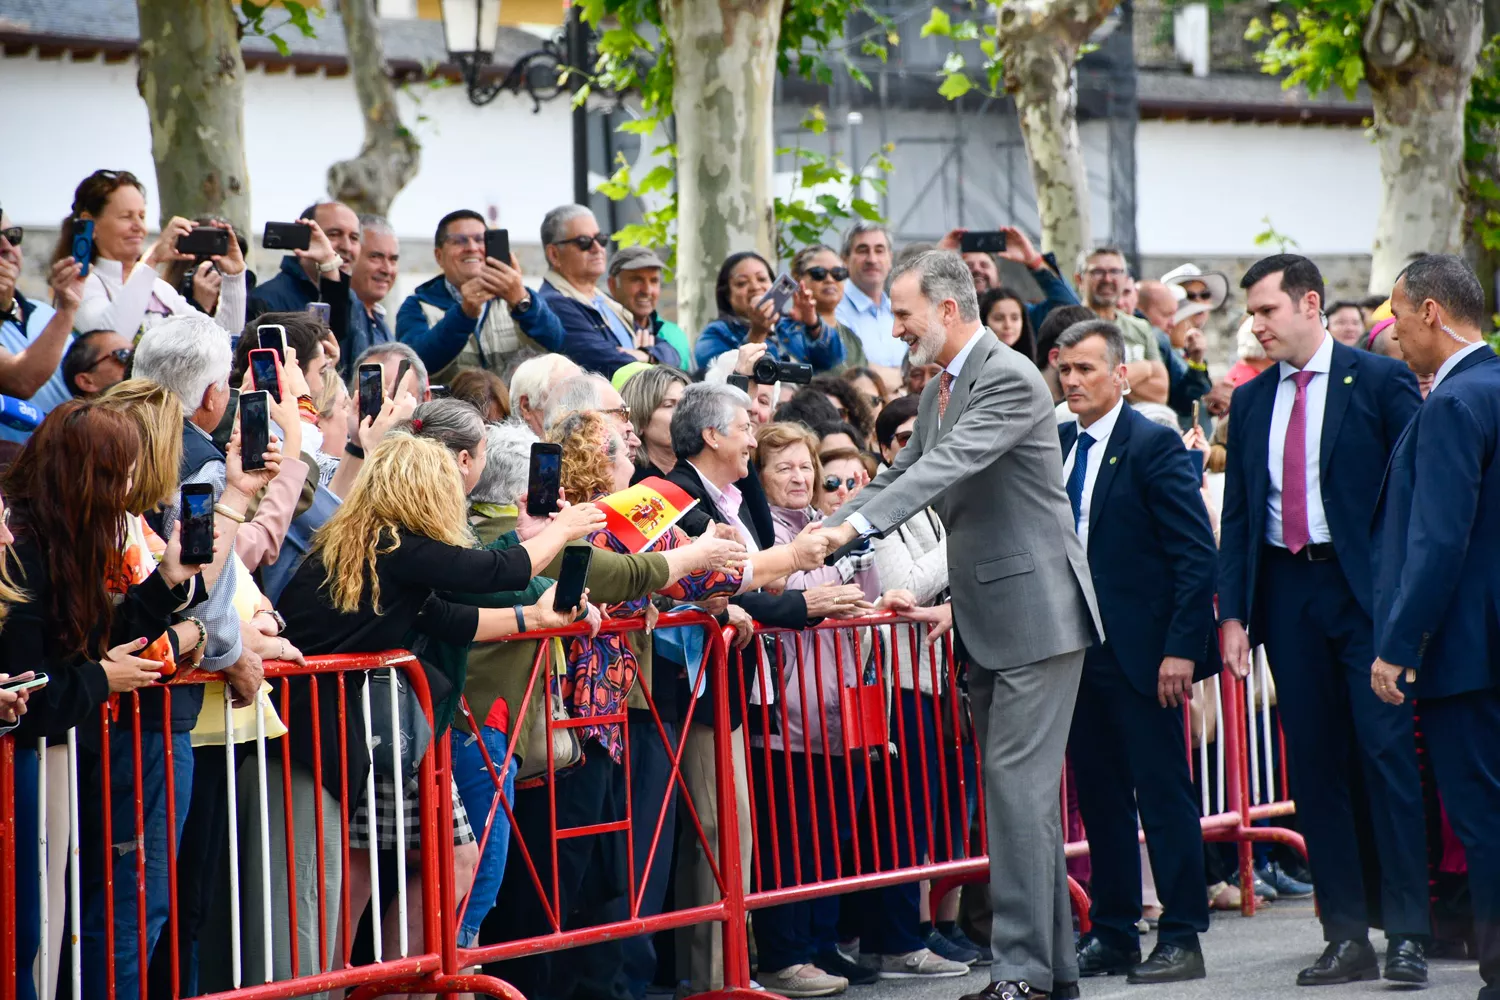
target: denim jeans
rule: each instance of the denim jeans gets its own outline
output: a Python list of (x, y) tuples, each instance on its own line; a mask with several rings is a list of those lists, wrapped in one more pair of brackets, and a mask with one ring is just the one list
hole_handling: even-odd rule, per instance
[[(16, 896), (14, 902), (16, 937), (16, 1000), (37, 1000), (37, 988), (33, 978), (33, 966), (40, 947), (42, 930), (38, 888), (40, 879), (37, 852), (34, 847), (37, 835), (39, 790), (38, 783), (38, 757), (35, 751), (17, 746), (14, 756), (14, 818), (18, 844), (15, 853), (15, 873)], [(51, 920), (65, 919), (63, 914), (51, 914)]]
[[(134, 743), (135, 731), (123, 723), (111, 729), (110, 762), (113, 901), (114, 996), (133, 997), (140, 995), (141, 957), (137, 889), (139, 874), (136, 840), (144, 841), (144, 877), (146, 904), (146, 954), (148, 959), (168, 919), (172, 902), (168, 881), (167, 770), (163, 734), (149, 730), (141, 732), (141, 804), (144, 820), (144, 834), (137, 838)], [(94, 789), (81, 789), (80, 796), (96, 826), (93, 837), (84, 836), (82, 930), (84, 1000), (105, 1000), (107, 963), (103, 866), (100, 861), (102, 795)], [(180, 841), (191, 800), (194, 760), (190, 732), (172, 734), (175, 811), (174, 849)]]
[[(495, 807), (497, 789), (494, 776), (486, 765), (475, 736), (454, 729), (452, 736), (452, 773), (460, 796), (477, 836), (484, 844), (458, 934), (459, 947), (472, 947), (477, 943), (481, 924), (494, 905), (502, 883), (511, 832), (510, 823), (503, 806)], [(503, 766), (508, 744), (508, 735), (495, 727), (481, 726), (480, 734), (496, 775)], [(503, 781), (504, 798), (514, 807), (514, 786), (517, 763), (513, 758)], [(486, 842), (483, 829), (492, 807), (496, 808)]]

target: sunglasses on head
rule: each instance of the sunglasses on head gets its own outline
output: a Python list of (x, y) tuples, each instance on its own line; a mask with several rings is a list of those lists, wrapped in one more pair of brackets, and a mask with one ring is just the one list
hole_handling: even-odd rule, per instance
[(815, 281), (824, 281), (831, 277), (833, 280), (840, 281), (846, 280), (849, 275), (848, 269), (842, 266), (827, 268), (820, 266), (808, 267), (805, 273)]
[(853, 477), (842, 479), (836, 476), (826, 476), (823, 481), (824, 490), (831, 493), (837, 491), (842, 483), (847, 489), (852, 491), (856, 487), (858, 480)]
[(583, 235), (570, 239), (556, 241), (553, 246), (571, 245), (581, 252), (588, 252), (592, 245), (596, 244), (601, 248), (607, 247), (609, 240), (609, 236), (601, 232), (593, 235)]
[(24, 231), (23, 227), (17, 226), (0, 229), (0, 236), (13, 246), (20, 246), (22, 242)]
[(123, 366), (128, 367), (134, 350), (130, 348), (120, 348), (102, 355), (84, 371), (91, 372), (106, 360), (113, 359)]

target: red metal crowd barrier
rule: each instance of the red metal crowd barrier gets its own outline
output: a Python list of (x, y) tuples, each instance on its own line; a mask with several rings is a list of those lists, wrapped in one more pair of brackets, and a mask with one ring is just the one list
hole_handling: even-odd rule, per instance
[[(433, 710), (423, 672), (409, 653), (316, 657), (306, 665), (267, 664), (271, 706), (290, 731), (270, 733), (275, 719), (260, 710), (237, 763), (235, 712), (224, 706), (227, 830), (248, 835), (235, 810), (245, 796), (262, 832), (259, 846), (228, 837), (232, 983), (196, 991), (217, 1000), (268, 1000), (348, 988), (356, 1000), (392, 993), (473, 992), (524, 1000), (523, 993), (489, 966), (704, 922), (721, 925), (723, 992), (747, 992), (751, 981), (746, 922), (756, 910), (928, 880), (933, 911), (956, 886), (987, 879), (982, 763), (950, 637), (930, 647), (924, 627), (888, 614), (796, 632), (758, 628), (749, 670), (730, 669), (733, 630), (720, 630), (706, 614), (663, 615), (657, 627), (701, 627), (705, 643), (678, 740), (673, 741), (651, 692), (643, 688), (652, 728), (671, 764), (667, 787), (678, 789), (682, 826), (692, 832), (711, 876), (708, 897), (663, 913), (643, 913), (644, 877), (672, 845), (665, 801), (649, 804), (650, 845), (644, 867), (635, 862), (635, 804), (625, 781), (623, 808), (571, 826), (559, 821), (559, 793), (572, 779), (556, 765), (553, 736), (592, 726), (629, 726), (625, 709), (584, 718), (557, 716), (537, 699), (552, 698), (554, 640), (585, 637), (586, 625), (510, 638), (535, 644), (530, 684), (515, 719), (535, 713), (546, 735), (547, 766), (535, 792), (548, 822), (528, 843), (513, 800), (501, 793), (489, 815), (471, 817), (482, 848), (501, 823), (513, 832), (507, 867), (535, 897), (544, 918), (535, 931), (500, 943), (461, 948), (456, 932), (464, 910), (456, 877), (450, 743), (438, 739), (416, 768), (417, 842), (407, 843), (402, 793), (393, 793), (400, 858), (419, 846), (415, 870), (398, 873), (399, 944), (384, 956), (380, 920), (374, 920), (373, 962), (355, 963), (355, 909), (364, 890), (384, 910), (376, 848), (351, 847), (350, 820), (363, 804), (371, 835), (381, 827), (373, 772), (362, 785), (350, 781), (351, 723), (372, 744), (368, 671), (401, 672), (430, 726)], [(72, 783), (70, 939), (73, 979), (104, 975), (106, 996), (116, 996), (112, 851), (135, 856), (135, 926), (148, 925), (147, 864), (154, 861), (144, 793), (148, 766), (136, 695), (101, 713), (98, 748), (79, 750), (71, 738), (66, 773)], [(1284, 759), (1258, 672), (1248, 685), (1227, 676), (1216, 678), (1215, 737), (1186, 748), (1203, 789), (1205, 839), (1237, 842), (1246, 886), (1253, 841), (1301, 842), (1294, 832), (1251, 824), (1289, 813)], [(52, 1000), (54, 982), (46, 971), (51, 915), (45, 817), (36, 831), (19, 829), (14, 802), (17, 747), (0, 737), (0, 957), (0, 1000), (17, 1000), (17, 976), (4, 970), (17, 945), (16, 899), (37, 892), (44, 917), (41, 1000)], [(80, 970), (79, 775), (100, 774), (106, 943), (104, 969)], [(624, 841), (625, 912), (579, 913), (570, 903), (560, 868), (561, 846), (588, 837)], [(114, 837), (110, 752), (132, 754), (135, 838)], [(170, 907), (157, 949), (170, 949), (173, 1000), (185, 992), (179, 978), (178, 846), (164, 839)], [(683, 770), (694, 720), (712, 725), (712, 813)], [(162, 738), (167, 829), (176, 827), (172, 738)], [(241, 952), (241, 933), (258, 915), (263, 936), (260, 969)], [(318, 887), (298, 894), (296, 851), (311, 852)], [(22, 885), (15, 859), (39, 845), (37, 885)], [(271, 835), (279, 833), (286, 891), (272, 890)], [(240, 884), (239, 857), (259, 850), (259, 884)], [(216, 678), (189, 672), (160, 690), (167, 711), (174, 691)], [(497, 790), (518, 749), (512, 743), (502, 760), (484, 759)], [(421, 908), (420, 948), (405, 940), (409, 905)], [(328, 799), (324, 752), (338, 761), (340, 795)], [(641, 620), (609, 620), (603, 636), (639, 633)], [(1073, 883), (1075, 909), (1087, 930), (1088, 897)], [(279, 794), (272, 791), (267, 755), (280, 757)], [(285, 962), (274, 968), (271, 942), (284, 932)], [(150, 958), (145, 934), (134, 934), (142, 971)], [(630, 775), (629, 739), (613, 768)], [(393, 774), (402, 774), (399, 741), (389, 752)], [(350, 889), (358, 869), (367, 869), (369, 884)], [(1067, 845), (1070, 856), (1087, 851), (1086, 841)], [(1245, 892), (1245, 913), (1253, 913), (1254, 894)], [(409, 902), (407, 880), (421, 880)], [(658, 683), (675, 681), (658, 666)], [(337, 821), (336, 844), (324, 834)], [(322, 730), (336, 719), (336, 739)]]

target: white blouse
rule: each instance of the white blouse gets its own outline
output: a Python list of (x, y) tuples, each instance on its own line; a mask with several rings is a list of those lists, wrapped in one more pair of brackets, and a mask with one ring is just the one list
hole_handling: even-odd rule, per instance
[[(132, 339), (172, 316), (191, 315), (199, 310), (161, 277), (154, 269), (140, 261), (134, 266), (128, 280), (122, 280), (122, 263), (97, 257), (90, 266), (74, 328), (81, 334), (96, 330), (111, 330)], [(247, 296), (244, 271), (237, 275), (223, 275), (214, 320), (234, 338), (245, 325)]]

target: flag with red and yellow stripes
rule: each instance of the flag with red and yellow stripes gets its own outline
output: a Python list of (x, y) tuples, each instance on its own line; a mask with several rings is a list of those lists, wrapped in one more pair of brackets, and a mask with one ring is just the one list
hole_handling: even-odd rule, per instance
[(607, 529), (633, 553), (640, 553), (650, 546), (699, 502), (679, 487), (659, 477), (649, 477), (627, 488), (593, 501), (605, 512)]

